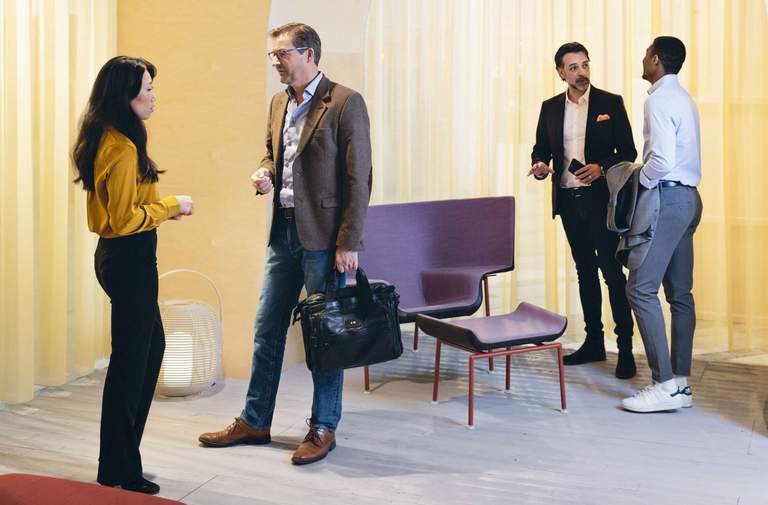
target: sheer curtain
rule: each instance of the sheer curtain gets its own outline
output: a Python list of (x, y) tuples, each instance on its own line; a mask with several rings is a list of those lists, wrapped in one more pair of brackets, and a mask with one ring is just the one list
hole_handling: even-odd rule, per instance
[(0, 0), (0, 402), (10, 403), (31, 400), (35, 384), (54, 386), (93, 370), (96, 360), (108, 353), (108, 307), (93, 274), (94, 236), (87, 231), (84, 192), (70, 183), (74, 177), (68, 156), (78, 121), (98, 69), (115, 52), (116, 36), (115, 22), (116, 0)]
[[(679, 78), (699, 106), (702, 124), (704, 217), (696, 237), (695, 292), (699, 322), (695, 344), (696, 352), (747, 351), (768, 347), (768, 298), (761, 293), (768, 282), (768, 273), (760, 254), (768, 244), (768, 205), (762, 193), (767, 185), (764, 164), (768, 151), (768, 71), (763, 63), (768, 49), (766, 6), (762, 0), (715, 1), (555, 0), (533, 2), (510, 0), (372, 0), (368, 27), (365, 93), (371, 113), (374, 155), (374, 203), (503, 195), (517, 196), (517, 258), (515, 272), (492, 278), (492, 308), (495, 313), (512, 309), (521, 299), (541, 304), (570, 316), (568, 339), (583, 340), (583, 327), (575, 271), (561, 225), (550, 217), (549, 185), (526, 177), (541, 101), (565, 90), (554, 69), (553, 54), (562, 43), (575, 40), (584, 43), (590, 52), (593, 85), (624, 96), (638, 150), (642, 151), (642, 111), (648, 83), (642, 80), (641, 58), (655, 35), (676, 35), (685, 42), (689, 53)], [(604, 292), (606, 334), (612, 334), (613, 325)]]

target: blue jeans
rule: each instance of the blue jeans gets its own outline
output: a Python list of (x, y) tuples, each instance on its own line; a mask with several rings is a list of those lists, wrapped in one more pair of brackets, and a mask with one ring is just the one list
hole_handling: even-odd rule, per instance
[[(306, 286), (308, 296), (325, 290), (327, 280), (331, 279), (335, 256), (335, 248), (321, 251), (306, 251), (300, 244), (295, 222), (278, 216), (268, 253), (258, 311), (256, 316), (251, 376), (244, 409), (240, 417), (253, 428), (262, 429), (271, 428), (285, 348), (287, 330), (302, 287)], [(313, 374), (314, 389), (312, 411), (310, 422), (312, 426), (322, 426), (335, 431), (341, 417), (341, 409), (343, 382), (343, 370)], [(339, 276), (339, 285), (343, 286), (344, 276)]]

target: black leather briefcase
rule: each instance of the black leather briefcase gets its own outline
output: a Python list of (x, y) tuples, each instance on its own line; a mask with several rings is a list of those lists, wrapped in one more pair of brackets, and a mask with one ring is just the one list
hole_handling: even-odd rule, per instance
[(399, 357), (403, 350), (398, 315), (399, 296), (392, 285), (381, 283), (370, 284), (363, 269), (359, 268), (356, 273), (356, 285), (338, 289), (335, 282), (330, 282), (325, 293), (317, 293), (306, 298), (295, 308), (293, 321), (301, 320), (307, 367), (314, 372), (319, 372), (358, 367), (388, 361)]

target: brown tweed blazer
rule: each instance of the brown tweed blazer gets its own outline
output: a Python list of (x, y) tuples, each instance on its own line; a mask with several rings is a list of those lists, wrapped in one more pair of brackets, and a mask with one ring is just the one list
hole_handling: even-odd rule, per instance
[[(369, 202), (372, 167), (369, 118), (364, 100), (359, 93), (331, 81), (323, 75), (314, 95), (298, 145), (293, 168), (294, 201), (297, 228), (300, 241), (304, 249), (313, 251), (330, 249), (337, 246), (356, 251), (363, 249), (362, 237)], [(288, 100), (287, 92), (281, 91), (272, 97), (266, 135), (266, 154), (259, 165), (272, 172), (274, 184), (274, 205), (278, 207), (283, 167), (283, 130)], [(270, 243), (275, 227), (275, 212), (270, 233)]]

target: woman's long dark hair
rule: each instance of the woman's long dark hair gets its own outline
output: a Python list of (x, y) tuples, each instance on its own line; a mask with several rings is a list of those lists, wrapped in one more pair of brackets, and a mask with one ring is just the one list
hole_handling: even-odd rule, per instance
[(101, 68), (96, 79), (85, 111), (83, 115), (77, 140), (73, 148), (72, 156), (78, 175), (74, 182), (82, 184), (85, 190), (94, 191), (94, 162), (105, 127), (109, 125), (130, 139), (137, 149), (139, 169), (142, 182), (157, 182), (160, 171), (147, 154), (147, 133), (144, 123), (134, 112), (129, 103), (141, 92), (142, 79), (145, 71), (154, 79), (157, 68), (146, 59), (123, 56), (118, 56), (111, 59)]

